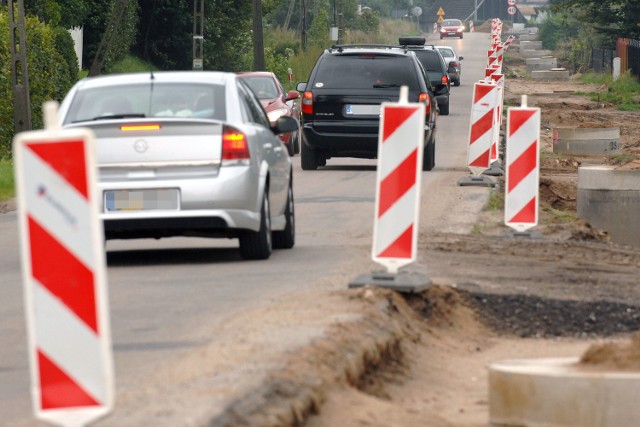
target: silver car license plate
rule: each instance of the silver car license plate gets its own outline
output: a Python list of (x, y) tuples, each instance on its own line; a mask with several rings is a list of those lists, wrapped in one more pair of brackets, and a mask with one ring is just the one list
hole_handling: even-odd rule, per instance
[(359, 105), (346, 104), (345, 109), (345, 115), (380, 115), (381, 104), (367, 105), (359, 104)]
[(151, 210), (177, 210), (179, 207), (179, 193), (177, 189), (145, 189), (143, 190), (125, 190), (105, 191), (105, 210), (109, 212), (118, 211)]

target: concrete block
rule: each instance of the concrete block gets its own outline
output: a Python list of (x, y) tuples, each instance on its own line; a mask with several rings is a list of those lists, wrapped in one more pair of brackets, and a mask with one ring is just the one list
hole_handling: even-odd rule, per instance
[(586, 166), (578, 168), (577, 214), (595, 227), (606, 230), (612, 242), (640, 247), (640, 196), (640, 170), (620, 170), (610, 166)]
[(534, 80), (565, 80), (569, 79), (570, 75), (568, 70), (557, 71), (549, 70), (542, 70), (538, 71), (531, 71), (531, 75)]
[(620, 132), (619, 128), (558, 128), (553, 130), (553, 153), (579, 156), (610, 156), (620, 152)]
[(522, 34), (518, 36), (518, 40), (521, 42), (526, 41), (534, 41), (538, 39), (537, 34), (532, 34), (526, 33), (528, 34)]
[(557, 67), (557, 58), (553, 57), (547, 57), (543, 58), (526, 58), (526, 66), (527, 72), (531, 73), (532, 71), (549, 70)]
[(532, 359), (510, 360), (494, 363), (489, 366), (489, 422), (491, 426), (554, 427), (604, 427), (637, 425), (640, 418), (640, 407), (635, 396), (640, 392), (640, 373), (636, 372), (586, 369), (578, 365), (579, 358)]
[(520, 48), (519, 51), (520, 56), (524, 57), (525, 58), (538, 58), (551, 55), (551, 51), (547, 50), (533, 49), (524, 49)]
[(537, 49), (538, 50), (542, 49), (542, 41), (526, 41), (521, 40), (520, 43), (520, 49), (523, 50)]

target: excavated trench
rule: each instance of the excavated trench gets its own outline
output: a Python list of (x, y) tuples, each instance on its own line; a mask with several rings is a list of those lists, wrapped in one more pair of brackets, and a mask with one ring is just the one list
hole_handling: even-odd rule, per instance
[(431, 331), (435, 328), (458, 328), (462, 317), (472, 318), (493, 334), (522, 338), (570, 337), (579, 339), (620, 335), (640, 329), (640, 306), (610, 301), (587, 301), (551, 299), (519, 294), (495, 294), (463, 290), (436, 285), (422, 293), (401, 295), (392, 291), (376, 288), (365, 288), (355, 291), (345, 291), (346, 297), (360, 299), (364, 305), (363, 316), (359, 321), (335, 325), (323, 338), (289, 356), (284, 369), (269, 376), (260, 388), (230, 405), (222, 415), (211, 421), (210, 426), (302, 426), (310, 416), (319, 413), (325, 400), (335, 387), (352, 387), (381, 399), (389, 399), (384, 384), (401, 381), (409, 369), (405, 354), (408, 347), (423, 340), (432, 339)]

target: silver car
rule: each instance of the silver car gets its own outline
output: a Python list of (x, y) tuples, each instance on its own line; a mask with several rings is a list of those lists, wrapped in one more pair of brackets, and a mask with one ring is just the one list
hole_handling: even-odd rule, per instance
[(267, 259), (273, 248), (292, 248), (295, 242), (295, 223), (291, 160), (284, 144), (276, 135), (298, 130), (297, 120), (283, 116), (272, 126), (258, 99), (245, 83), (234, 74), (219, 72), (156, 72), (114, 75), (83, 79), (72, 88), (59, 107), (62, 127), (89, 127), (96, 135), (102, 217), (106, 239), (158, 238), (184, 236), (239, 238), (241, 257), (248, 259)]
[(448, 73), (452, 82), (454, 86), (460, 86), (461, 82), (461, 69), (463, 57), (458, 55), (453, 48), (449, 46), (438, 45), (434, 47), (436, 47), (443, 57), (448, 68)]

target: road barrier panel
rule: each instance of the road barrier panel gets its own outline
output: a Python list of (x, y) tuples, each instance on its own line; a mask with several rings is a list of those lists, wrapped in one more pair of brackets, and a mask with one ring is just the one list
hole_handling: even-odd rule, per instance
[(511, 44), (515, 38), (515, 36), (513, 35), (509, 35), (505, 42), (502, 45), (503, 48), (505, 52)]
[(408, 103), (408, 86), (403, 86), (400, 91), (400, 99), (398, 103), (382, 103), (379, 134), (375, 208), (372, 255), (372, 259), (386, 268), (386, 272), (378, 272), (361, 275), (349, 284), (349, 288), (370, 285), (386, 287), (403, 292), (416, 292), (426, 289), (432, 281), (422, 273), (401, 271), (399, 269), (415, 262), (417, 255), (417, 249), (422, 170), (424, 146), (425, 105), (421, 103)]
[(505, 78), (503, 74), (493, 73), (490, 77), (491, 80), (496, 83), (498, 92), (497, 96), (495, 120), (496, 120), (493, 130), (490, 159), (490, 168), (483, 172), (484, 175), (495, 176), (501, 176), (505, 173), (499, 158), (499, 153), (500, 133), (502, 125), (502, 114), (504, 95)]
[(57, 103), (49, 102), (44, 105), (45, 130), (18, 133), (14, 139), (13, 146), (21, 243), (21, 254), (33, 404), (34, 413), (37, 418), (60, 426), (73, 427), (83, 426), (104, 416), (112, 410), (114, 399), (113, 361), (108, 308), (103, 226), (99, 217), (96, 159), (93, 131), (79, 128), (63, 130), (57, 125)]
[(526, 95), (522, 95), (522, 106), (509, 108), (507, 115), (505, 197), (505, 224), (520, 234), (538, 225), (539, 185), (540, 131), (541, 112), (539, 108), (528, 107)]
[(462, 177), (457, 184), (461, 186), (494, 186), (495, 184), (489, 177), (480, 175), (490, 167), (490, 155), (493, 132), (496, 120), (497, 86), (495, 82), (486, 79), (484, 82), (476, 82), (474, 85), (473, 98), (471, 111), (467, 165), (473, 176)]

